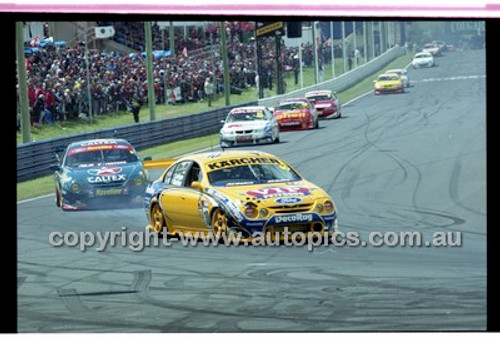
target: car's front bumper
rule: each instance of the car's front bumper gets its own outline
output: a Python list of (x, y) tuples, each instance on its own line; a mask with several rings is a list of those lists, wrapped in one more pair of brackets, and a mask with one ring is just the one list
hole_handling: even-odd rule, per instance
[(375, 88), (374, 91), (376, 94), (391, 93), (401, 93), (404, 91), (404, 87), (402, 86), (398, 86), (400, 87), (385, 87)]
[(429, 61), (429, 62), (416, 63), (412, 63), (413, 67), (415, 68), (428, 67), (432, 67), (434, 65), (433, 61)]
[(312, 117), (310, 118), (300, 118), (286, 119), (282, 119), (278, 120), (279, 127), (280, 131), (296, 130), (300, 130), (313, 128), (314, 124), (313, 123)]
[(318, 114), (318, 117), (323, 118), (331, 118), (338, 117), (339, 112), (338, 111), (336, 107), (327, 107), (323, 108), (315, 108)]
[(117, 206), (125, 203), (126, 205), (135, 204), (141, 205), (144, 199), (145, 185), (134, 186), (129, 186), (109, 188), (92, 188), (84, 189), (77, 193), (70, 190), (61, 193), (62, 201), (61, 209), (68, 210), (74, 210), (95, 209), (111, 207)]
[(230, 134), (221, 134), (220, 139), (220, 143), (221, 147), (230, 147), (251, 145), (255, 145), (272, 143), (273, 141), (272, 131), (262, 133), (254, 133), (246, 135)]

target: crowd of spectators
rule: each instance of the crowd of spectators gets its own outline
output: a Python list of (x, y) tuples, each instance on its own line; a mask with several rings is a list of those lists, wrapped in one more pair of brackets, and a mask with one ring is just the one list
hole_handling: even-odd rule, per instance
[[(50, 45), (34, 53), (26, 55), (26, 61), (31, 119), (33, 124), (40, 123), (44, 118), (48, 124), (52, 121), (73, 120), (83, 117), (88, 117), (89, 111), (88, 92), (90, 88), (91, 110), (94, 115), (129, 110), (133, 102), (143, 105), (147, 104), (147, 75), (144, 56), (140, 54), (128, 55), (89, 50), (89, 76), (90, 86), (87, 85), (87, 73), (84, 47), (80, 45), (58, 47)], [(218, 48), (219, 40), (216, 29), (210, 34), (197, 28), (195, 32), (190, 33), (189, 39), (176, 38), (177, 54), (173, 56), (153, 59), (153, 70), (156, 104), (172, 104), (202, 101), (206, 99), (204, 85), (206, 80), (210, 79), (214, 85), (214, 95), (221, 95), (224, 91), (222, 60), (218, 49), (210, 49), (212, 42)], [(235, 29), (232, 34), (229, 30), (228, 51), (231, 93), (237, 93), (251, 86), (255, 86), (257, 72), (255, 38), (242, 39), (242, 33)], [(262, 40), (262, 80), (265, 88), (272, 88), (276, 67), (274, 52), (274, 39)], [(298, 48), (283, 47), (281, 59), (284, 71), (298, 71)], [(303, 62), (306, 67), (313, 64), (312, 45), (303, 45)], [(144, 30), (137, 23), (126, 25), (128, 32), (123, 28), (117, 29), (132, 36)], [(323, 44), (320, 48), (320, 64), (329, 59), (330, 50)], [(189, 54), (198, 48), (205, 48), (204, 54)]]

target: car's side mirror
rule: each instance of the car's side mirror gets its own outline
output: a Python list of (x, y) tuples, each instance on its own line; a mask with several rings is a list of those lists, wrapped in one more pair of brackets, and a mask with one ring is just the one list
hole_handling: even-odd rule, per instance
[(152, 159), (152, 157), (151, 156), (147, 156), (143, 158), (143, 161), (151, 161)]
[(196, 189), (200, 191), (203, 191), (203, 187), (200, 182), (196, 181), (193, 181), (190, 186), (191, 188)]
[(225, 120), (220, 120), (221, 125), (222, 124), (225, 124)]

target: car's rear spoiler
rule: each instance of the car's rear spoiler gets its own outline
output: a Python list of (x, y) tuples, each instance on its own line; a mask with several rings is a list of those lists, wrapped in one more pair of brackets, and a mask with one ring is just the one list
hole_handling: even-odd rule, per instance
[(178, 160), (178, 158), (166, 158), (168, 159), (150, 160), (145, 160), (143, 161), (143, 165), (144, 169), (163, 168), (167, 168), (171, 166), (174, 162)]

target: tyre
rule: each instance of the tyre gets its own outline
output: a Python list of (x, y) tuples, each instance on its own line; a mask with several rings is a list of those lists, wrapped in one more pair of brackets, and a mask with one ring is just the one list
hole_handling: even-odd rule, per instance
[(159, 204), (157, 202), (152, 205), (151, 210), (150, 217), (151, 215), (151, 224), (154, 232), (160, 234), (163, 232), (166, 227), (166, 224), (162, 209)]
[(221, 240), (224, 235), (227, 236), (228, 226), (228, 220), (226, 214), (219, 208), (215, 208), (215, 209), (212, 214), (211, 224), (212, 228), (212, 237), (218, 240)]
[(55, 200), (56, 206), (60, 208), (61, 207), (61, 203), (62, 199), (61, 200), (61, 195), (60, 191), (56, 188), (56, 195)]

